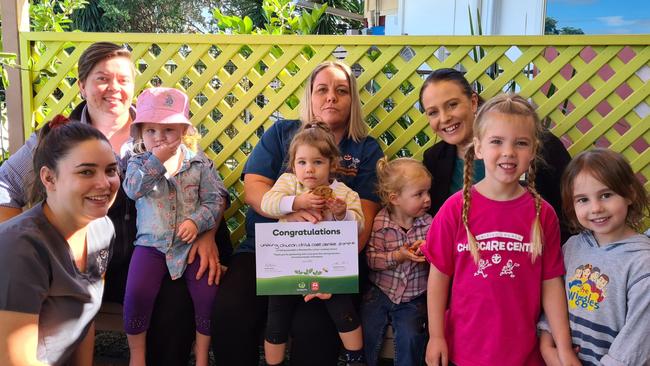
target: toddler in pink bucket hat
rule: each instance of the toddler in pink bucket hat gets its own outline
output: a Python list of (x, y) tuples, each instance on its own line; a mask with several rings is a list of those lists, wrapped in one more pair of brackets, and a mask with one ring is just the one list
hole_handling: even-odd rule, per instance
[(210, 324), (213, 304), (216, 294), (216, 287), (209, 284), (207, 275), (197, 279), (200, 260), (187, 263), (192, 244), (197, 237), (216, 227), (216, 218), (222, 216), (228, 194), (211, 160), (201, 152), (191, 146), (199, 136), (187, 136), (194, 130), (189, 120), (189, 97), (181, 91), (171, 88), (151, 88), (143, 91), (138, 98), (136, 119), (132, 124), (131, 134), (135, 140), (123, 183), (124, 193), (135, 202), (137, 213), (137, 233), (134, 250), (129, 267), (124, 302), (124, 326), (130, 350), (131, 364), (145, 364), (146, 340), (150, 319), (163, 278), (168, 275), (174, 280), (181, 278), (185, 281), (194, 305), (196, 325), (195, 353), (197, 366), (208, 366), (208, 356), (210, 344)]
[(179, 90), (173, 88), (161, 87), (147, 88), (140, 94), (137, 100), (137, 110), (136, 117), (131, 126), (131, 136), (137, 139), (138, 124), (145, 123), (172, 124), (182, 124), (188, 127), (188, 133), (193, 133), (194, 129), (189, 119), (189, 99), (187, 95)]

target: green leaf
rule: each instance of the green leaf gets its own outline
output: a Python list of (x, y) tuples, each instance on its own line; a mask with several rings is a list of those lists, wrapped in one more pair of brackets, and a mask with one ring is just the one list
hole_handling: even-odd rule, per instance
[(1, 73), (1, 82), (5, 89), (6, 88), (10, 86), (10, 85), (8, 77), (8, 73), (5, 67), (1, 67), (0, 69)]
[(253, 22), (251, 18), (247, 16), (245, 16), (243, 20), (244, 26), (244, 33), (247, 34), (251, 34), (253, 29)]
[(58, 74), (54, 71), (45, 68), (40, 70), (39, 69), (39, 73), (45, 76), (49, 77), (53, 77), (57, 75)]
[(471, 35), (475, 35), (474, 30), (472, 15), (470, 6), (468, 3), (467, 10), (468, 8), (468, 13), (470, 29), (470, 33)]
[(308, 13), (303, 13), (302, 17), (299, 19), (304, 20), (305, 25), (306, 25), (308, 30), (311, 30), (314, 25), (314, 20), (312, 19), (312, 15)]
[(12, 53), (10, 53), (0, 52), (0, 58), (9, 60), (12, 59), (16, 59), (17, 55)]

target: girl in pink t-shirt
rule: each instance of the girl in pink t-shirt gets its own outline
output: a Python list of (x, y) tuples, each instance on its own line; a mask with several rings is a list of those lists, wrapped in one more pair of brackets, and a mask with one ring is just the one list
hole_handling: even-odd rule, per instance
[[(475, 119), (473, 141), (467, 141), (463, 190), (451, 196), (440, 209), (435, 217), (422, 250), (431, 265), (427, 288), (427, 300), (430, 338), (426, 350), (427, 365), (447, 365), (450, 361), (457, 365), (543, 365), (536, 338), (536, 324), (542, 309), (548, 316), (560, 357), (564, 365), (580, 365), (571, 347), (562, 276), (564, 272), (560, 247), (558, 219), (552, 207), (540, 197), (535, 188), (535, 172), (533, 163), (539, 149), (540, 122), (532, 106), (519, 95), (504, 94), (491, 99), (482, 106)], [(474, 158), (483, 159), (486, 177), (472, 186), (471, 181)], [(448, 119), (446, 131), (451, 134), (455, 132), (453, 119)], [(526, 175), (525, 187), (519, 180)]]

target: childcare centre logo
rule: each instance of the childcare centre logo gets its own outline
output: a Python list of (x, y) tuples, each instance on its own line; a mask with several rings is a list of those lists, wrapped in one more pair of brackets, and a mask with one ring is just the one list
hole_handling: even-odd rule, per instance
[(573, 309), (578, 308), (582, 308), (591, 311), (599, 309), (601, 303), (606, 297), (606, 287), (610, 280), (608, 275), (601, 273), (600, 269), (589, 264), (585, 264), (577, 267), (574, 272), (573, 276), (569, 278), (568, 286), (569, 296), (568, 294), (569, 307)]
[(353, 177), (357, 175), (358, 170), (358, 166), (360, 163), (360, 159), (353, 156), (349, 154), (347, 154), (340, 158), (339, 162), (339, 166), (337, 169), (337, 173), (344, 176), (351, 176)]
[[(530, 243), (523, 242), (523, 236), (515, 233), (497, 231), (476, 235), (477, 245), (482, 253), (491, 251), (498, 252), (485, 259), (479, 259), (476, 270), (473, 275), (480, 278), (488, 278), (490, 273), (488, 273), (498, 271), (499, 277), (505, 276), (507, 278), (516, 278), (517, 270), (521, 265), (510, 259), (505, 260), (504, 255), (507, 257), (510, 252), (530, 252)], [(470, 244), (459, 242), (456, 247), (457, 253), (470, 252)]]

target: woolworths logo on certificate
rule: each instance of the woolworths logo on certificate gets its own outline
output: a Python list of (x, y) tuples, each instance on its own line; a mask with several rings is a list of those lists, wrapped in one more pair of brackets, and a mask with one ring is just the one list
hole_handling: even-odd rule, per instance
[(327, 221), (316, 224), (299, 222), (283, 223), (267, 223), (255, 225), (257, 290), (257, 295), (280, 295), (320, 293), (358, 293), (358, 257), (357, 253), (358, 243), (357, 223), (352, 221)]

